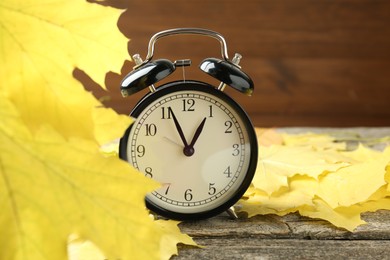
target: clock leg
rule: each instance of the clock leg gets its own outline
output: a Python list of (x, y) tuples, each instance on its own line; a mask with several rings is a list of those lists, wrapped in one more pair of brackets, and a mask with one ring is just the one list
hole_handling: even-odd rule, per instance
[(228, 215), (229, 215), (231, 219), (238, 219), (238, 217), (235, 211), (234, 206), (231, 207), (227, 210), (226, 211)]

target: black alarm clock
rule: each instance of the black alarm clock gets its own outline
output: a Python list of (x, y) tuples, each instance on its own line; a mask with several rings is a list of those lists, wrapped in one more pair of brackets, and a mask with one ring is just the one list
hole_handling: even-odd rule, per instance
[[(127, 161), (147, 177), (154, 179), (161, 183), (161, 187), (148, 194), (145, 199), (147, 207), (157, 214), (170, 219), (183, 220), (194, 220), (208, 218), (230, 209), (241, 197), (250, 185), (256, 170), (258, 149), (254, 128), (248, 116), (238, 103), (222, 91), (227, 85), (247, 95), (251, 95), (254, 89), (253, 80), (239, 68), (240, 55), (236, 54), (230, 62), (228, 58), (227, 46), (224, 38), (217, 32), (196, 28), (179, 28), (159, 32), (150, 39), (147, 56), (144, 62), (137, 53), (133, 57), (137, 65), (121, 82), (121, 92), (124, 97), (149, 87), (150, 92), (140, 100), (130, 114), (136, 121), (127, 129), (120, 141), (119, 154), (122, 159)], [(172, 81), (156, 88), (154, 84), (170, 75), (177, 67), (190, 65), (190, 60), (171, 61), (166, 59), (153, 60), (155, 41), (166, 36), (192, 34), (211, 37), (218, 40), (221, 45), (222, 59), (206, 58), (200, 64), (199, 69), (222, 82), (218, 87), (200, 81), (192, 80)]]

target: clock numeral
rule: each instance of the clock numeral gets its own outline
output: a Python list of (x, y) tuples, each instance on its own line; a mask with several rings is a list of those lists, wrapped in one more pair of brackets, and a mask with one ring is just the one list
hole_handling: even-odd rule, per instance
[(138, 154), (136, 155), (139, 157), (143, 157), (145, 154), (145, 146), (143, 145), (138, 145), (136, 150)]
[(187, 201), (191, 201), (193, 199), (192, 190), (193, 189), (187, 189), (184, 194), (184, 199)]
[(152, 169), (151, 167), (146, 167), (145, 170), (145, 176), (151, 178), (153, 178)]
[(155, 136), (157, 132), (157, 128), (155, 124), (145, 124), (146, 132), (146, 136)]
[(230, 121), (226, 121), (225, 124), (226, 128), (225, 133), (232, 133), (231, 127), (232, 129), (233, 123)]
[(161, 107), (162, 112), (162, 116), (161, 119), (171, 119), (172, 111), (171, 107)]
[(211, 105), (209, 105), (209, 117), (213, 117), (213, 106)]
[(192, 111), (190, 112), (195, 111), (194, 107), (195, 103), (195, 100), (193, 99), (185, 99), (181, 100), (183, 101), (183, 110), (181, 110), (185, 112)]
[(233, 151), (232, 155), (234, 156), (238, 156), (240, 154), (239, 145), (240, 144), (233, 144), (232, 148), (233, 146)]
[(228, 177), (226, 178), (231, 178), (231, 175), (232, 173), (229, 165), (228, 167), (224, 172), (224, 174)]
[(212, 186), (216, 185), (214, 184), (216, 183), (209, 183), (209, 189), (208, 194), (210, 195), (214, 195), (216, 192), (216, 188)]

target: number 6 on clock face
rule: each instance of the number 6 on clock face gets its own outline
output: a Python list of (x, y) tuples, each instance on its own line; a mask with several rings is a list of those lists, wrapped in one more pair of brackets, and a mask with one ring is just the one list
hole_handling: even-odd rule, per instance
[(149, 209), (165, 217), (182, 220), (207, 218), (226, 210), (239, 200), (250, 184), (256, 169), (257, 159), (257, 143), (254, 129), (247, 115), (236, 102), (224, 93), (205, 83), (196, 81), (179, 81), (169, 83), (158, 88), (156, 92), (150, 93), (139, 102), (131, 114), (136, 120), (127, 130), (120, 143), (120, 157), (130, 163), (147, 177), (152, 178), (161, 183), (161, 187), (146, 196), (146, 204)]

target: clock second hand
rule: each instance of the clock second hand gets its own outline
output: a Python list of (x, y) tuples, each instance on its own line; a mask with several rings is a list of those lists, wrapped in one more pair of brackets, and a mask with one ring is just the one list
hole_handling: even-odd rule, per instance
[(178, 146), (182, 147), (182, 144), (180, 144), (177, 142), (166, 136), (163, 137), (163, 138), (173, 144)]

